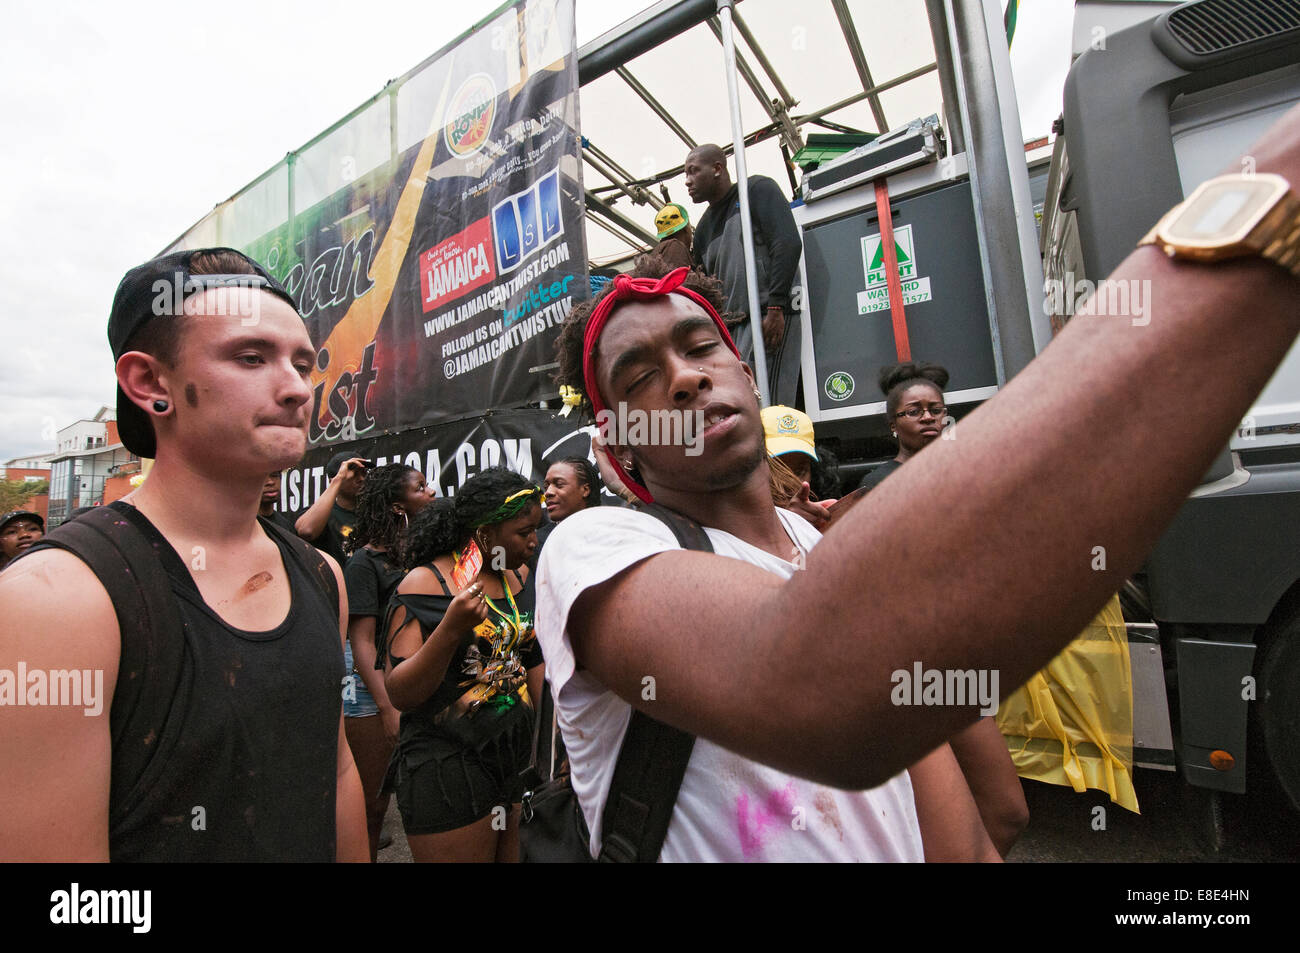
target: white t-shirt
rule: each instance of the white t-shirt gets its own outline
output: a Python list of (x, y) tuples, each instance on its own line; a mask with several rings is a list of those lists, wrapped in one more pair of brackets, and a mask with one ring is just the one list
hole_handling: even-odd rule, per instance
[[(660, 860), (679, 862), (718, 861), (924, 861), (911, 783), (905, 771), (870, 791), (852, 792), (830, 788), (780, 772), (697, 738), (677, 799)], [(600, 506), (575, 513), (558, 525), (545, 544), (538, 569), (535, 630), (541, 645), (571, 768), (571, 780), (590, 830), (592, 856), (599, 853), (602, 814), (632, 707), (585, 671), (577, 671), (567, 626), (568, 614), (582, 591), (608, 580), (648, 556), (680, 548), (670, 529), (655, 517), (628, 509)], [(716, 554), (745, 561), (789, 579), (796, 567), (725, 532), (706, 529)], [(822, 536), (798, 515), (777, 509), (788, 534), (806, 551)]]

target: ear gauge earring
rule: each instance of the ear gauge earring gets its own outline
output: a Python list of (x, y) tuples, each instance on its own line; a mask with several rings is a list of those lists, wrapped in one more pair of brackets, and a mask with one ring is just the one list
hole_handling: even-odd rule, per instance
[(166, 413), (169, 408), (169, 404), (166, 400), (158, 399), (153, 401), (153, 409), (160, 414)]

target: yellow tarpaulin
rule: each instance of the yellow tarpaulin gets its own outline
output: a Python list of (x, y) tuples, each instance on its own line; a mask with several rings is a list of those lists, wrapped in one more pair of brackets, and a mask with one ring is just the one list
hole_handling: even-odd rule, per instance
[(1118, 597), (1114, 596), (1074, 642), (1001, 704), (996, 719), (1020, 776), (1059, 785), (1069, 785), (1078, 793), (1090, 788), (1107, 792), (1114, 802), (1138, 814), (1138, 803), (1132, 780), (1132, 684), (1126, 631)]

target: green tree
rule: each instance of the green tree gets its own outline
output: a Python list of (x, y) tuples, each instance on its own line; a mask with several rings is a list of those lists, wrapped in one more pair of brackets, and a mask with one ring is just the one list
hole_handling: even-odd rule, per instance
[(0, 482), (0, 513), (23, 508), (32, 498), (47, 493), (49, 489), (49, 482), (45, 480), (38, 481), (4, 480)]

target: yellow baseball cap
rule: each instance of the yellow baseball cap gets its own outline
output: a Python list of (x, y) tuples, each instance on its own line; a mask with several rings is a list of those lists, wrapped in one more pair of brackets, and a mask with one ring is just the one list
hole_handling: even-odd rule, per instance
[(689, 223), (687, 211), (682, 205), (671, 203), (664, 206), (655, 216), (654, 223), (657, 230), (657, 238), (661, 240), (685, 228)]
[(779, 405), (775, 405), (762, 409), (761, 416), (764, 427), (767, 452), (774, 457), (795, 452), (803, 453), (818, 461), (814, 441), (814, 430), (812, 421), (806, 414), (790, 407)]

